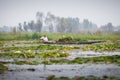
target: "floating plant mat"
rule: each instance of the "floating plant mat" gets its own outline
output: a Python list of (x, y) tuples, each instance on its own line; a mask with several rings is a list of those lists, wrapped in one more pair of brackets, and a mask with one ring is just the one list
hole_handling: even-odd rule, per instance
[(36, 53), (30, 50), (29, 50), (25, 52), (17, 51), (14, 53), (1, 53), (0, 56), (1, 58), (5, 57), (3, 58), (27, 58), (25, 59), (30, 58), (51, 58), (62, 57), (66, 57), (70, 55), (68, 53), (63, 51), (61, 52), (54, 51), (52, 52), (47, 51), (43, 52), (40, 52)]
[(45, 44), (41, 44), (37, 46), (29, 46), (23, 47), (25, 46), (21, 47), (16, 46), (8, 47), (4, 47), (0, 48), (0, 50), (8, 51), (15, 50), (65, 50), (74, 49), (78, 48), (76, 49), (80, 48), (76, 46), (68, 46), (70, 45), (66, 46), (54, 45)]
[(97, 52), (98, 51), (109, 51), (120, 50), (120, 42), (104, 42), (106, 43), (96, 44), (86, 45), (81, 49), (85, 51), (88, 50), (92, 50)]
[(120, 55), (115, 55), (111, 56), (106, 56), (92, 57), (85, 58), (79, 57), (77, 57), (71, 60), (67, 59), (64, 57), (60, 57), (50, 58), (46, 57), (40, 58), (27, 58), (19, 59), (15, 58), (14, 61), (6, 61), (8, 60), (4, 61), (2, 60), (1, 62), (5, 64), (9, 64), (9, 63), (13, 64), (17, 64), (21, 65), (26, 64), (36, 65), (41, 64), (77, 64), (92, 63), (96, 63), (97, 64), (102, 63), (111, 64), (115, 64), (120, 65)]

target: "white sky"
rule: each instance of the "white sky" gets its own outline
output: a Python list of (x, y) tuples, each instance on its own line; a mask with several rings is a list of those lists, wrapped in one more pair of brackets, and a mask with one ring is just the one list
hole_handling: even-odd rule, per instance
[(82, 23), (83, 19), (87, 19), (92, 22), (97, 24), (98, 26), (106, 24), (109, 22), (112, 22), (114, 26), (120, 25), (120, 0), (0, 0), (0, 26), (4, 26), (5, 25), (10, 26), (14, 26), (18, 25), (19, 22), (23, 23), (25, 21), (30, 22), (28, 21), (35, 20), (35, 16), (37, 11), (39, 11), (45, 13), (50, 12), (55, 15), (57, 16), (66, 17), (78, 17)]

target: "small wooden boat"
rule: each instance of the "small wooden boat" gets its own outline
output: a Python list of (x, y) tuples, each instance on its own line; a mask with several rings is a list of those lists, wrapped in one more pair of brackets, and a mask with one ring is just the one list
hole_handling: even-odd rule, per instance
[(49, 42), (44, 42), (44, 44), (91, 44), (104, 42), (106, 41), (91, 41), (79, 42), (64, 42), (52, 41), (47, 41)]

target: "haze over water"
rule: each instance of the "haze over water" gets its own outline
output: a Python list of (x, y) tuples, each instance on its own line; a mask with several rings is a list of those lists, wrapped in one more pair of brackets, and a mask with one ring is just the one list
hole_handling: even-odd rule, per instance
[(19, 22), (23, 23), (25, 21), (29, 22), (29, 21), (37, 19), (35, 17), (37, 11), (43, 12), (44, 13), (51, 12), (53, 14), (57, 16), (64, 17), (78, 17), (82, 23), (83, 19), (87, 19), (92, 22), (98, 25), (98, 26), (106, 24), (109, 22), (110, 22), (115, 26), (116, 26), (120, 25), (120, 15), (119, 17), (120, 11), (120, 0), (0, 0), (0, 27), (4, 26), (5, 25), (10, 26), (14, 26), (18, 25)]

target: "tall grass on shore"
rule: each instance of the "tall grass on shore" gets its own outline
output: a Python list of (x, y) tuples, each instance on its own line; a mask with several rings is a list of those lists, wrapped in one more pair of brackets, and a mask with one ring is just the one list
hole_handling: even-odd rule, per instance
[[(49, 40), (57, 40), (61, 38), (67, 37), (71, 37), (77, 41), (90, 40), (120, 40), (120, 35), (119, 37), (120, 33), (115, 34), (117, 33), (104, 33), (106, 34), (100, 33), (93, 34), (87, 33), (46, 33), (46, 35), (47, 35)], [(44, 33), (45, 32), (38, 33), (40, 32), (25, 32), (11, 33), (13, 32), (8, 33), (4, 32), (0, 32), (0, 40), (32, 40), (37, 39), (38, 40)]]

